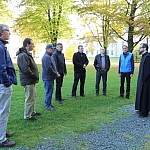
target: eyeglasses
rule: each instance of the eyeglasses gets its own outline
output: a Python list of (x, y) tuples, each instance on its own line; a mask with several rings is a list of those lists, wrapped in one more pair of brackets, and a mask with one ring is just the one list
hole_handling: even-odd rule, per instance
[(8, 31), (9, 33), (9, 30), (8, 29), (4, 29), (1, 31)]
[(139, 47), (140, 49), (145, 47)]
[(34, 47), (34, 43), (29, 43), (32, 44)]

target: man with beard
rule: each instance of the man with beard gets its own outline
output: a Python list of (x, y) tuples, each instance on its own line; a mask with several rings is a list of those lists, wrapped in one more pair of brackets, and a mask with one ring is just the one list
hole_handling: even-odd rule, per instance
[(139, 73), (137, 83), (136, 99), (135, 104), (135, 110), (138, 110), (139, 116), (140, 117), (147, 117), (150, 109), (150, 66), (149, 68), (150, 62), (150, 54), (148, 52), (148, 45), (144, 43), (140, 44), (139, 50), (139, 54), (142, 54), (142, 56), (139, 69)]

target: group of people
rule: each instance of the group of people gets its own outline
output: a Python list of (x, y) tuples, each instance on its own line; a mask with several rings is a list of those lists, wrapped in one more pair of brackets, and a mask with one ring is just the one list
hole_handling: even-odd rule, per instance
[[(8, 120), (10, 109), (11, 96), (12, 92), (12, 84), (17, 85), (17, 79), (14, 66), (6, 46), (8, 42), (10, 34), (9, 27), (4, 24), (0, 24), (0, 147), (11, 147), (17, 144), (13, 141), (8, 140), (8, 136), (9, 137), (13, 136), (13, 132), (6, 132)], [(63, 104), (63, 100), (61, 90), (63, 83), (63, 79), (67, 72), (64, 54), (62, 53), (63, 47), (63, 43), (57, 43), (56, 50), (51, 43), (46, 46), (46, 50), (42, 58), (42, 78), (45, 90), (45, 96), (44, 105), (45, 109), (50, 110), (54, 110), (54, 106), (52, 104), (52, 97), (54, 85), (54, 81), (56, 78), (56, 89), (55, 98), (59, 104)], [(16, 52), (17, 58), (17, 64), (19, 69), (20, 79), (20, 83), (22, 87), (23, 85), (25, 95), (24, 118), (27, 121), (36, 121), (35, 115), (41, 115), (41, 113), (35, 111), (35, 103), (36, 93), (35, 84), (39, 82), (39, 75), (38, 68), (32, 56), (31, 52), (35, 46), (31, 38), (25, 38), (23, 42), (23, 46)], [(138, 110), (139, 117), (147, 117), (150, 110), (150, 70), (149, 66), (150, 62), (150, 55), (148, 52), (148, 45), (142, 42), (139, 49), (139, 54), (142, 54), (142, 57), (139, 69), (139, 73), (137, 85), (137, 92), (136, 96), (135, 109)], [(120, 78), (120, 97), (124, 97), (125, 92), (124, 88), (125, 78), (126, 80), (126, 98), (129, 99), (130, 97), (130, 84), (131, 78), (134, 72), (134, 61), (133, 54), (128, 51), (128, 47), (125, 45), (123, 45), (123, 52), (120, 56), (119, 61), (118, 74)], [(78, 45), (78, 52), (74, 53), (73, 57), (74, 73), (74, 80), (72, 88), (72, 98), (76, 98), (77, 94), (76, 93), (79, 80), (80, 82), (80, 96), (85, 97), (84, 87), (86, 76), (86, 66), (88, 65), (89, 61), (85, 53), (82, 45)], [(101, 77), (103, 82), (103, 86), (102, 91), (104, 96), (108, 95), (107, 94), (107, 74), (110, 68), (110, 60), (109, 56), (105, 52), (105, 48), (101, 47), (100, 54), (96, 55), (94, 61), (94, 66), (96, 71), (96, 75), (95, 92), (98, 97), (99, 93)]]

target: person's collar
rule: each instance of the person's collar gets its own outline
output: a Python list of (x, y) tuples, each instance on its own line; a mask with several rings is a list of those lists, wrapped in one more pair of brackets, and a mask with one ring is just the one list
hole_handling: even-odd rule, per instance
[(4, 45), (9, 43), (9, 42), (1, 38), (0, 39), (0, 40)]
[(46, 52), (47, 54), (51, 56), (52, 56), (52, 53), (51, 53), (47, 51)]

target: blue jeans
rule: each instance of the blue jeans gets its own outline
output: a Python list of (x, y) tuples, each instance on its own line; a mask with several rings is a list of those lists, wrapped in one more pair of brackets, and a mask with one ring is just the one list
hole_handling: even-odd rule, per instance
[(51, 104), (52, 97), (54, 85), (54, 80), (46, 80), (48, 81), (43, 81), (44, 83), (45, 93), (46, 91), (45, 96), (45, 107), (49, 107)]
[(99, 85), (102, 77), (103, 85), (103, 94), (106, 94), (107, 80), (107, 71), (100, 71), (96, 72), (96, 86), (95, 84), (96, 93), (99, 94)]

